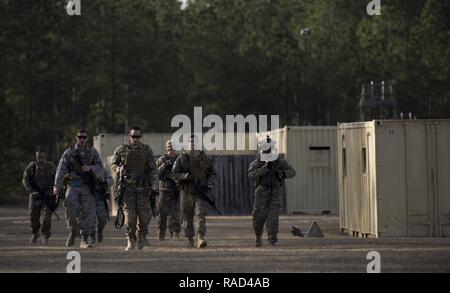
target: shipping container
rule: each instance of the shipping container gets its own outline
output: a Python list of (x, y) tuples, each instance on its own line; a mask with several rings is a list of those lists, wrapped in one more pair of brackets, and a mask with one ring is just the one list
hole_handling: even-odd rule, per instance
[(260, 139), (268, 135), (276, 141), (276, 147), (278, 151), (296, 171), (296, 175), (294, 178), (285, 180), (286, 198), (286, 211), (290, 214), (315, 214), (328, 213), (337, 214), (339, 211), (339, 194), (337, 178), (337, 126), (286, 126), (283, 128), (258, 134), (258, 138)]
[(338, 160), (340, 215), (341, 230), (357, 237), (447, 237), (450, 233), (450, 158), (449, 150), (450, 140), (450, 120), (375, 120), (370, 122), (346, 123), (338, 124)]

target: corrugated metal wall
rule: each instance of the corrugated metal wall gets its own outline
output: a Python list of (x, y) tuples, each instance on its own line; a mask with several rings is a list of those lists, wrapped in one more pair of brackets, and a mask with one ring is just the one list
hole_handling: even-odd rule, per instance
[[(214, 194), (216, 206), (223, 214), (230, 215), (250, 215), (252, 211), (253, 199), (253, 188), (248, 178), (248, 174), (247, 172), (251, 162), (255, 159), (255, 155), (236, 155), (232, 156), (224, 155), (212, 155), (211, 158), (213, 160), (218, 173), (214, 187)], [(213, 210), (210, 209), (210, 214), (214, 214)]]

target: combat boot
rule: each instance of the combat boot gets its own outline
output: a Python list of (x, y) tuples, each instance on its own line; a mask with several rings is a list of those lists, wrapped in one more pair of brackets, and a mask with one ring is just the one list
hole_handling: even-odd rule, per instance
[(161, 231), (160, 229), (159, 234), (158, 240), (160, 241), (164, 241), (165, 239), (165, 231)]
[(77, 236), (77, 234), (71, 231), (69, 234), (69, 235), (66, 242), (66, 247), (71, 247), (75, 244), (74, 243)]
[(171, 233), (172, 235), (171, 234), (172, 240), (179, 240), (180, 237), (178, 232), (174, 232), (176, 233)]
[(189, 248), (193, 248), (195, 247), (194, 242), (194, 241), (193, 237), (189, 237), (188, 240), (188, 246)]
[(136, 241), (136, 240), (132, 238), (128, 238), (127, 244), (127, 248), (126, 246), (125, 251), (135, 250), (133, 249), (135, 249)]
[(204, 236), (199, 235), (198, 238), (197, 247), (198, 249), (205, 248), (207, 246), (207, 242), (205, 241)]
[(82, 237), (82, 239), (80, 243), (80, 248), (84, 249), (85, 248), (93, 248), (93, 247), (89, 240), (89, 235), (87, 234), (83, 234)]
[(92, 232), (89, 237), (89, 241), (91, 244), (95, 244), (96, 242), (96, 232)]
[(33, 233), (31, 238), (29, 244), (34, 244), (38, 241), (37, 240), (40, 236), (39, 232), (35, 232), (37, 233)]
[(255, 246), (257, 247), (261, 247), (262, 245), (262, 237), (261, 235), (257, 235), (256, 238)]
[(146, 246), (149, 246), (149, 244), (146, 238), (145, 234), (144, 234), (140, 232), (140, 233), (137, 234), (137, 241), (138, 249), (142, 249)]
[(268, 241), (270, 242), (269, 243), (273, 246), (275, 246), (275, 245), (277, 241), (277, 240), (272, 239)]
[(103, 230), (98, 230), (98, 234), (97, 237), (98, 243), (101, 243), (103, 240)]

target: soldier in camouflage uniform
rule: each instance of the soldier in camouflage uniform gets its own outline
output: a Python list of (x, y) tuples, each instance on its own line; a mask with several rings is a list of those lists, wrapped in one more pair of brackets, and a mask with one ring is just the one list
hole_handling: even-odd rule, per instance
[[(252, 214), (253, 218), (253, 226), (256, 236), (256, 246), (259, 247), (262, 245), (262, 236), (265, 223), (266, 225), (268, 239), (269, 243), (273, 245), (277, 242), (279, 215), (284, 191), (283, 187), (283, 183), (286, 178), (293, 178), (295, 175), (295, 171), (285, 160), (278, 156), (274, 159), (264, 160), (264, 155), (272, 153), (272, 147), (266, 147), (261, 153), (256, 160), (252, 162), (249, 168), (248, 173), (250, 179), (254, 184), (255, 188), (254, 199), (254, 205)], [(271, 143), (269, 136), (266, 143)]]
[[(46, 152), (42, 150), (38, 150), (36, 153), (36, 161), (30, 163), (26, 168), (23, 174), (23, 178), (22, 182), (29, 196), (29, 212), (31, 223), (32, 237), (29, 244), (34, 244), (40, 236), (39, 230), (41, 229), (43, 236), (42, 241), (44, 244), (48, 243), (48, 240), (51, 235), (51, 223), (52, 211), (50, 210), (49, 203), (54, 202), (54, 198), (52, 195), (52, 188), (56, 170), (56, 167), (53, 163), (46, 160)], [(43, 213), (43, 218), (42, 227), (40, 220), (41, 213)]]
[(164, 240), (167, 227), (167, 218), (169, 221), (169, 230), (173, 239), (178, 239), (180, 230), (179, 205), (179, 192), (177, 189), (176, 183), (172, 177), (172, 169), (176, 159), (178, 157), (175, 151), (172, 147), (171, 141), (166, 141), (166, 154), (159, 158), (156, 163), (159, 182), (158, 212), (159, 214), (158, 220), (159, 236), (159, 242)]
[(185, 231), (185, 235), (189, 241), (189, 247), (194, 247), (194, 217), (195, 219), (195, 228), (197, 236), (197, 248), (203, 248), (207, 246), (205, 238), (206, 230), (206, 216), (208, 207), (208, 203), (200, 197), (198, 190), (202, 190), (206, 186), (211, 186), (213, 177), (216, 173), (212, 162), (203, 151), (197, 150), (196, 143), (197, 138), (191, 135), (190, 151), (181, 154), (176, 160), (172, 171), (173, 177), (181, 187), (181, 210), (186, 220), (187, 225)]
[[(110, 173), (107, 169), (103, 168), (96, 175), (96, 180), (97, 182), (95, 195), (96, 207), (96, 211), (97, 221), (91, 228), (91, 238), (94, 244), (96, 239), (100, 244), (103, 239), (103, 231), (108, 221), (109, 217), (108, 201), (109, 199), (109, 188), (112, 186), (113, 180)], [(97, 233), (97, 238), (95, 237)]]
[[(96, 149), (87, 145), (87, 133), (85, 129), (80, 129), (77, 134), (75, 144), (64, 152), (59, 162), (55, 178), (54, 191), (54, 195), (59, 196), (63, 185), (64, 177), (68, 174), (70, 178), (65, 196), (64, 205), (66, 209), (66, 215), (67, 225), (70, 232), (66, 242), (66, 247), (73, 247), (76, 237), (81, 235), (82, 239), (80, 243), (80, 248), (92, 248), (92, 239), (90, 239), (91, 229), (96, 219), (96, 209), (94, 193), (95, 193), (95, 175), (103, 167), (98, 153)], [(94, 178), (93, 183), (91, 178)]]
[(117, 173), (121, 176), (125, 176), (125, 185), (124, 204), (125, 224), (127, 239), (127, 244), (126, 251), (135, 249), (136, 241), (140, 250), (145, 246), (149, 246), (146, 236), (148, 233), (148, 226), (151, 218), (149, 193), (151, 189), (156, 189), (156, 181), (154, 177), (154, 172), (156, 168), (152, 150), (148, 145), (141, 143), (142, 133), (140, 127), (133, 127), (130, 131), (130, 141), (118, 147), (114, 152), (111, 168), (112, 171)]

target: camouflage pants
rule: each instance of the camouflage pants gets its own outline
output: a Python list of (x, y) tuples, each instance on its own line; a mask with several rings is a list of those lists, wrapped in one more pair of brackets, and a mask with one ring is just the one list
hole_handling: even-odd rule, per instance
[[(187, 192), (183, 190), (181, 192), (181, 210), (186, 220), (185, 236), (189, 238), (194, 237), (196, 232), (198, 236), (205, 236), (206, 232), (206, 221), (207, 207), (205, 202), (196, 194)], [(196, 231), (194, 233), (194, 226)], [(194, 219), (195, 220), (195, 227), (194, 225)]]
[(96, 214), (96, 224), (94, 220), (94, 222), (92, 227), (91, 228), (91, 233), (97, 231), (102, 231), (106, 225), (108, 220), (108, 215), (109, 211), (106, 208), (101, 194), (97, 193), (95, 194)]
[(66, 193), (66, 197), (64, 201), (64, 205), (66, 209), (66, 217), (68, 229), (74, 233), (80, 233), (83, 235), (87, 235), (91, 233), (91, 227), (95, 225), (96, 215), (96, 209), (95, 198), (91, 193), (88, 186), (83, 183), (79, 187), (73, 185), (69, 186)]
[(124, 204), (125, 224), (126, 234), (129, 239), (137, 239), (136, 232), (144, 235), (148, 234), (148, 227), (150, 220), (151, 215), (150, 206), (150, 202), (144, 187), (140, 187), (127, 184), (124, 196)]
[(273, 196), (271, 196), (269, 189), (259, 185), (255, 191), (254, 200), (254, 205), (252, 214), (253, 218), (253, 227), (256, 235), (259, 236), (263, 234), (264, 224), (266, 224), (267, 234), (269, 241), (277, 241), (279, 217), (281, 206), (282, 190), (274, 189), (273, 192)]
[[(43, 236), (50, 237), (51, 233), (51, 220), (52, 214), (47, 205), (46, 205), (44, 200), (36, 196), (30, 195), (29, 200), (29, 213), (31, 225), (31, 229), (33, 234), (38, 233), (41, 228)], [(42, 227), (40, 221), (41, 213), (43, 213), (43, 218)]]
[[(181, 228), (180, 226), (179, 207), (179, 200), (178, 202), (179, 192), (177, 191), (161, 191), (159, 195), (157, 204), (159, 217), (157, 222), (160, 233), (165, 233), (168, 226), (170, 233), (179, 233)], [(167, 220), (169, 223), (167, 226)]]

